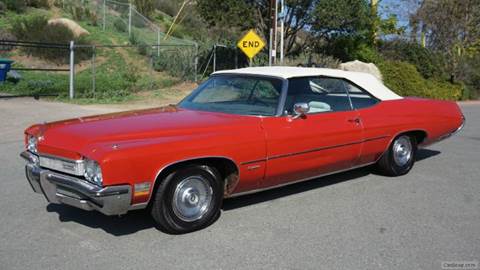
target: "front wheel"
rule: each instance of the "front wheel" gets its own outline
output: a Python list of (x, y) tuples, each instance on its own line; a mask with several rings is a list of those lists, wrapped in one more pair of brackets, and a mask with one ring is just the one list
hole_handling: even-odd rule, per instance
[(161, 183), (158, 188), (152, 203), (151, 213), (154, 220), (164, 232), (175, 234), (186, 233), (194, 231), (205, 227), (211, 224), (220, 214), (220, 210), (223, 198), (223, 186), (220, 182), (220, 178), (219, 174), (215, 168), (203, 165), (191, 165), (187, 167), (181, 168), (167, 176)]
[(415, 137), (406, 135), (400, 135), (395, 138), (391, 144), (388, 149), (377, 163), (377, 167), (381, 173), (390, 176), (398, 176), (406, 174), (410, 171), (414, 164), (417, 149), (417, 145)]

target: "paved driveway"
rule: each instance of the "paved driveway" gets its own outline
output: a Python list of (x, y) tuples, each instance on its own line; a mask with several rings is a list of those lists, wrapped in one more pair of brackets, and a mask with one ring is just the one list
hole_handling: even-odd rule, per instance
[(18, 155), (23, 147), (22, 132), (25, 127), (35, 122), (106, 112), (111, 110), (22, 99), (0, 100), (0, 269), (258, 269), (442, 269), (442, 261), (480, 261), (480, 105), (462, 105), (468, 124), (460, 134), (420, 152), (418, 162), (408, 175), (397, 178), (387, 178), (373, 174), (367, 169), (361, 169), (279, 189), (226, 201), (221, 218), (209, 228), (190, 234), (177, 236), (167, 235), (155, 229), (147, 213), (141, 211), (133, 212), (121, 217), (107, 217), (94, 212), (86, 212), (66, 206), (48, 205), (41, 195), (33, 193), (24, 176), (23, 162)]

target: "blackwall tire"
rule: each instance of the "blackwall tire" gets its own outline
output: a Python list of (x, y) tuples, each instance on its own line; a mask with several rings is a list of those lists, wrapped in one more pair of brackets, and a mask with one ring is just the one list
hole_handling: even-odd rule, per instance
[(407, 174), (412, 168), (415, 162), (416, 155), (417, 149), (417, 144), (416, 140), (414, 136), (410, 136), (406, 134), (403, 134), (396, 137), (392, 142), (388, 149), (383, 155), (377, 163), (377, 168), (380, 173), (384, 175), (391, 176), (399, 176)]
[(207, 227), (219, 217), (223, 199), (223, 186), (220, 175), (216, 169), (212, 167), (204, 165), (189, 165), (173, 172), (163, 179), (156, 191), (154, 195), (151, 210), (151, 214), (159, 229), (167, 233), (174, 234), (180, 234), (192, 232)]

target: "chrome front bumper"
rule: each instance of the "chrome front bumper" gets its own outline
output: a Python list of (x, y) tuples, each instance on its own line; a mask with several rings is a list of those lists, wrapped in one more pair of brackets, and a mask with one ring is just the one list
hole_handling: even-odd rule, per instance
[(82, 179), (44, 169), (34, 163), (34, 156), (28, 151), (21, 153), (21, 157), (27, 160), (25, 168), (28, 181), (34, 192), (39, 193), (44, 195), (48, 202), (56, 204), (65, 204), (89, 211), (96, 210), (106, 215), (119, 215), (124, 214), (130, 209), (131, 205), (132, 191), (130, 185), (124, 185), (104, 187), (100, 187), (90, 183)]

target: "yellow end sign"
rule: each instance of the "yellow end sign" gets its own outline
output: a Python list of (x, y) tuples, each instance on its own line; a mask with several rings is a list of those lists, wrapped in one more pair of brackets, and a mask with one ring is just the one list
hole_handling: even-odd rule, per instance
[(238, 42), (237, 46), (251, 59), (262, 50), (265, 46), (265, 44), (263, 40), (252, 30), (251, 30)]

